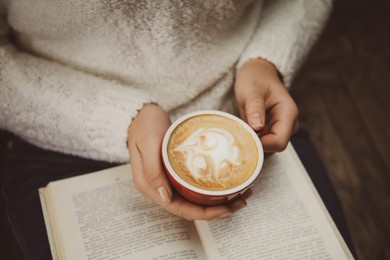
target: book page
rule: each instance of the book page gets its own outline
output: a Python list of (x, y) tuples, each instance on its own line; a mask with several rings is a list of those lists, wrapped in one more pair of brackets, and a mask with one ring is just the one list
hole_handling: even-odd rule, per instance
[(253, 195), (248, 201), (247, 207), (234, 214), (230, 217), (222, 220), (206, 221), (196, 221), (196, 225), (207, 255), (211, 259), (316, 259), (354, 259), (340, 236), (321, 201), (304, 169), (290, 144), (286, 151), (273, 155), (267, 159), (260, 175), (253, 186)]
[(44, 190), (44, 194), (47, 210), (50, 220), (58, 259), (92, 259), (96, 260), (111, 259), (205, 259), (203, 251), (193, 223), (177, 217), (150, 201), (143, 198), (134, 187), (131, 178), (130, 165), (126, 165), (102, 171), (50, 183)]
[(56, 250), (54, 241), (53, 232), (51, 225), (52, 223), (50, 222), (49, 215), (47, 208), (44, 192), (44, 188), (40, 188), (39, 191), (39, 195), (41, 206), (47, 233), (49, 243), (52, 257), (53, 260), (57, 260), (58, 258), (57, 256), (58, 254)]

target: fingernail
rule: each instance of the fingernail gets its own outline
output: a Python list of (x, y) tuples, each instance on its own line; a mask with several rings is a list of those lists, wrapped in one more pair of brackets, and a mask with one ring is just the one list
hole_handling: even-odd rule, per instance
[(251, 120), (252, 127), (256, 130), (260, 129), (263, 126), (260, 118), (258, 117), (253, 117)]
[(245, 201), (239, 204), (235, 207), (235, 211), (237, 211), (243, 208), (247, 205)]
[(168, 193), (165, 187), (163, 186), (161, 186), (157, 188), (157, 191), (159, 195), (161, 202), (164, 203), (168, 202), (169, 198), (168, 197)]
[(252, 196), (253, 192), (253, 190), (252, 189), (248, 189), (242, 196), (242, 199), (246, 200), (250, 197)]
[(225, 218), (230, 216), (233, 214), (230, 212), (226, 212), (222, 214), (218, 217), (221, 218)]

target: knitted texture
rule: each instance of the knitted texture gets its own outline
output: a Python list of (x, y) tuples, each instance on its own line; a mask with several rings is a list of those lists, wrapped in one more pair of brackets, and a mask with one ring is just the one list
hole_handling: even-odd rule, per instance
[(85, 157), (107, 161), (124, 162), (129, 160), (126, 146), (127, 132), (132, 120), (145, 103), (156, 102), (169, 112), (173, 120), (182, 114), (201, 109), (218, 109), (232, 112), (235, 108), (232, 89), (236, 70), (249, 59), (263, 57), (276, 65), (288, 86), (321, 29), (329, 13), (330, 1), (308, 0), (236, 1), (231, 0), (211, 1), (164, 1), (142, 0), (133, 2), (114, 0), (79, 0), (58, 1), (40, 0), (30, 1), (14, 0), (10, 1), (0, 0), (0, 126), (41, 147)]

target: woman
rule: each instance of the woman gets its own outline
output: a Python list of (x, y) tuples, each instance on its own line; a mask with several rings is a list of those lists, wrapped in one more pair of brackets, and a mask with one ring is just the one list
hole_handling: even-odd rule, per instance
[[(239, 114), (257, 132), (267, 126), (270, 133), (260, 138), (267, 153), (283, 150), (298, 127), (296, 106), (287, 90), (294, 75), (319, 34), (329, 14), (331, 1), (254, 0), (238, 1), (135, 1), (131, 3), (126, 1), (11, 1), (1, 0), (0, 49), (0, 127), (41, 148), (75, 156), (92, 159), (88, 165), (103, 161), (117, 163), (131, 162), (134, 184), (140, 192), (174, 214), (187, 219), (212, 219), (225, 217), (246, 205), (249, 194), (229, 205), (212, 207), (201, 207), (184, 200), (172, 191), (165, 176), (160, 158), (160, 147), (163, 135), (173, 119), (192, 111), (204, 109), (216, 109)], [(52, 165), (45, 163), (45, 158), (40, 157), (34, 162), (54, 174), (49, 178), (59, 178), (54, 172), (64, 164), (76, 164), (77, 159)], [(16, 170), (6, 164), (6, 172), (29, 172), (28, 164)], [(38, 172), (28, 178), (42, 178)], [(5, 195), (12, 201), (11, 191)]]

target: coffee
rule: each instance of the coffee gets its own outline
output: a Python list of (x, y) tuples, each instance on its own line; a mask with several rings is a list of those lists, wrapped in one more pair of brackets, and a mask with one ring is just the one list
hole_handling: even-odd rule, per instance
[(178, 176), (190, 184), (199, 188), (209, 190), (225, 190), (233, 188), (245, 182), (254, 172), (257, 166), (259, 157), (257, 145), (252, 136), (244, 127), (234, 120), (224, 116), (213, 114), (201, 114), (189, 118), (182, 122), (174, 129), (168, 141), (167, 148), (168, 159), (172, 167)]

